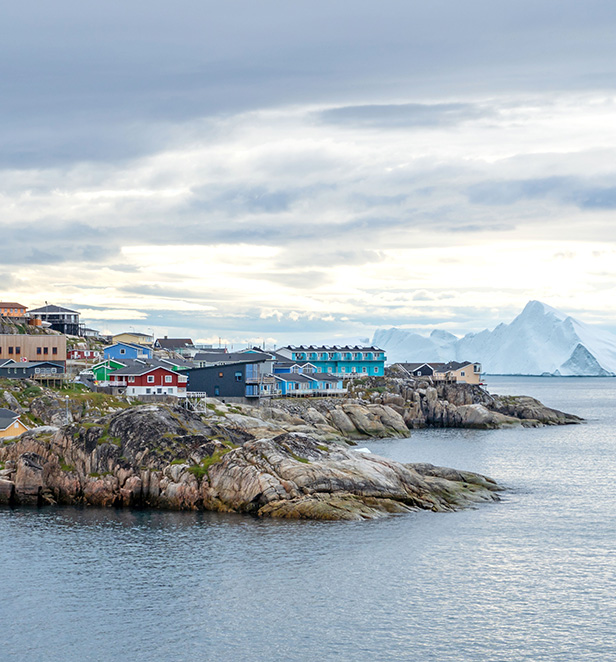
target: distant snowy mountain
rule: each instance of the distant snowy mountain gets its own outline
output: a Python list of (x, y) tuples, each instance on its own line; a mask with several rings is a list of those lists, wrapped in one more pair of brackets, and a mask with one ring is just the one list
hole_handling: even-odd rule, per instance
[(436, 330), (426, 336), (416, 332), (393, 328), (376, 330), (372, 343), (386, 350), (389, 362), (399, 362), (467, 360), (481, 362), (486, 373), (495, 374), (539, 375), (546, 374), (569, 376), (616, 376), (616, 336), (592, 327), (537, 301), (531, 301), (510, 324), (500, 324), (492, 331), (486, 330), (459, 338), (448, 332)]

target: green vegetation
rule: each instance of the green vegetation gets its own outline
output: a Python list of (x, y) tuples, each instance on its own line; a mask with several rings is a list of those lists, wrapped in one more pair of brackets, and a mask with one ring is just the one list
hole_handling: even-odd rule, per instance
[(322, 444), (318, 444), (320, 445), (317, 445), (317, 448), (324, 451), (328, 451), (330, 450), (328, 446)]
[(193, 465), (187, 470), (190, 472), (199, 480), (203, 479), (204, 476), (209, 476), (209, 468), (213, 465), (221, 461), (224, 456), (232, 449), (229, 448), (216, 450), (213, 455), (207, 458), (205, 458), (197, 465)]
[(65, 463), (64, 458), (61, 457), (59, 458), (60, 462), (60, 467), (63, 472), (73, 472), (76, 470), (75, 469), (74, 465), (69, 464)]
[(28, 386), (22, 391), (22, 395), (29, 398), (31, 397), (33, 398), (38, 396), (42, 394), (43, 392), (41, 388), (37, 386)]
[(112, 475), (113, 475), (113, 471), (106, 471), (101, 473), (97, 472), (89, 472), (88, 476), (96, 478)]
[(172, 460), (170, 464), (173, 465), (188, 464), (188, 461), (185, 459), (181, 458), (177, 458), (173, 460)]

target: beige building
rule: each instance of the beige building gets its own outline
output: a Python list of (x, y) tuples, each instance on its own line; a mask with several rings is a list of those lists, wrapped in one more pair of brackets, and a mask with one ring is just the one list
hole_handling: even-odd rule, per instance
[(435, 362), (417, 363), (401, 363), (397, 364), (407, 372), (411, 377), (430, 377), (436, 381), (445, 381), (474, 384), (480, 384), (482, 381), (481, 377), (482, 367), (480, 363), (452, 361), (448, 363)]
[(18, 414), (8, 409), (0, 408), (0, 438), (10, 438), (19, 436), (28, 429), (21, 421)]
[(154, 340), (153, 336), (136, 332), (125, 332), (112, 336), (113, 343), (123, 342), (124, 343), (143, 345), (150, 346), (153, 344)]
[(35, 362), (44, 360), (61, 362), (65, 363), (67, 359), (66, 336), (62, 335), (50, 335), (0, 334), (0, 361), (11, 359), (17, 362), (26, 361)]

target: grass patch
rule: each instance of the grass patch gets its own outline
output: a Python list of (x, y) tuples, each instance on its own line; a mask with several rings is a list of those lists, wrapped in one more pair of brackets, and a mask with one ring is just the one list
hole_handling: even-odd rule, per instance
[(320, 445), (317, 445), (317, 448), (323, 451), (328, 451), (330, 450), (328, 446), (322, 444), (318, 444)]
[(60, 467), (63, 472), (73, 472), (75, 471), (75, 467), (73, 465), (65, 463), (64, 459), (60, 457)]
[(304, 458), (302, 457), (297, 455), (291, 451), (289, 451), (291, 455), (296, 461), (307, 464), (311, 462), (306, 458)]
[(28, 398), (32, 397), (33, 398), (38, 396), (42, 394), (43, 392), (41, 388), (37, 386), (27, 386), (23, 391), (21, 395)]
[(173, 460), (172, 460), (170, 464), (173, 465), (188, 464), (188, 462), (186, 459), (178, 458)]
[(209, 476), (209, 468), (213, 465), (221, 461), (222, 459), (231, 449), (221, 449), (216, 451), (213, 455), (204, 459), (197, 465), (193, 465), (187, 470), (191, 473), (199, 480), (203, 479), (204, 476)]
[(113, 471), (106, 471), (101, 473), (97, 472), (90, 472), (88, 475), (89, 477), (98, 478), (106, 476), (113, 475)]

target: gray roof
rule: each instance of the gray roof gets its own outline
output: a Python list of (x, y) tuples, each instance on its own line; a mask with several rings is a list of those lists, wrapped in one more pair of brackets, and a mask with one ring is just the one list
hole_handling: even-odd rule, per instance
[(164, 369), (175, 374), (178, 374), (174, 371), (173, 371), (171, 366), (162, 364), (159, 362), (155, 362), (143, 363), (135, 361), (132, 365), (117, 370), (110, 374), (115, 375), (120, 375), (139, 376), (160, 368)]
[(12, 424), (16, 420), (19, 418), (19, 414), (8, 409), (4, 408), (0, 408), (0, 430), (4, 430)]
[(53, 305), (48, 305), (35, 309), (29, 310), (29, 313), (66, 313), (75, 314), (79, 315), (80, 313), (76, 311), (59, 306)]
[(9, 368), (29, 368), (44, 365), (49, 365), (60, 368), (64, 371), (64, 364), (51, 361), (39, 361), (35, 362), (27, 361), (28, 362), (20, 361), (18, 362), (13, 360), (9, 360), (9, 362), (1, 363), (0, 367)]
[(159, 347), (163, 349), (168, 349), (172, 350), (178, 348), (183, 348), (188, 346), (192, 347), (194, 342), (189, 338), (165, 338), (167, 337), (157, 339), (155, 344)]
[(239, 363), (237, 362), (250, 363), (259, 362), (271, 360), (271, 355), (265, 353), (247, 352), (221, 353), (197, 353), (194, 358), (195, 362), (203, 361), (214, 364)]

